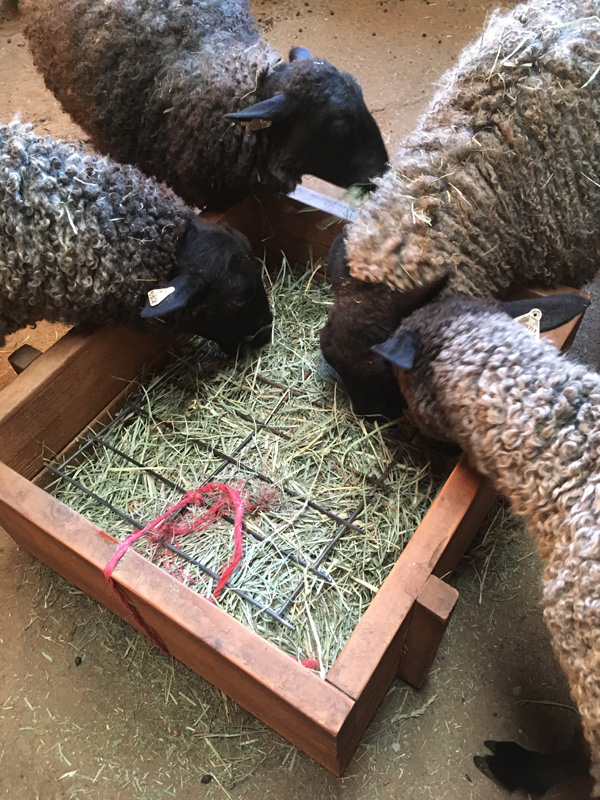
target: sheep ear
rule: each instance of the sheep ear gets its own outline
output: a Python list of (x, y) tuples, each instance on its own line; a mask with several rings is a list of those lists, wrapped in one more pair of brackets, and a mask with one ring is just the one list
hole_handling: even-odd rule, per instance
[(406, 370), (412, 370), (420, 352), (419, 342), (411, 332), (399, 330), (392, 338), (381, 344), (372, 346), (370, 349), (391, 363), (396, 366)]
[(190, 274), (183, 274), (176, 277), (165, 287), (149, 291), (147, 302), (140, 316), (145, 319), (154, 318), (169, 314), (184, 307), (198, 294), (200, 287)]
[(445, 287), (451, 274), (448, 272), (425, 285), (418, 286), (407, 292), (394, 292), (402, 309), (402, 316), (407, 316), (410, 312), (427, 304), (433, 301), (437, 296)]
[(584, 314), (590, 303), (590, 299), (580, 294), (555, 294), (537, 298), (529, 298), (521, 300), (505, 302), (501, 304), (504, 311), (514, 318), (521, 316), (534, 309), (539, 309), (542, 313), (540, 324), (540, 332), (550, 331), (571, 321), (578, 316)]
[(312, 60), (313, 57), (311, 52), (307, 48), (300, 46), (295, 46), (290, 50), (289, 55), (289, 61), (291, 62), (299, 60)]
[(241, 122), (248, 122), (258, 119), (271, 121), (285, 117), (293, 111), (296, 105), (294, 101), (289, 99), (285, 94), (281, 93), (272, 97), (254, 104), (241, 111), (226, 114), (225, 118)]

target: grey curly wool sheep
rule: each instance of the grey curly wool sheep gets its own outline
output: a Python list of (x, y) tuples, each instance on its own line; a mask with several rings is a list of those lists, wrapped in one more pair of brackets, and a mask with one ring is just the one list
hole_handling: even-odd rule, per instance
[[(363, 384), (364, 397), (358, 388), (353, 396), (362, 411), (377, 410), (378, 397), (395, 390), (389, 372), (368, 350), (376, 341), (360, 334), (372, 327), (390, 334), (415, 305), (410, 293), (449, 273), (445, 294), (502, 297), (513, 283), (581, 285), (596, 272), (600, 242), (600, 0), (531, 0), (506, 13), (494, 12), (482, 35), (463, 51), (395, 158), (393, 164), (345, 232), (349, 273), (356, 279), (341, 286), (324, 335), (323, 352), (347, 384)], [(383, 309), (372, 308), (373, 287), (386, 287), (391, 296)]]
[[(42, 319), (72, 323), (123, 323), (149, 326), (164, 331), (165, 325), (139, 320), (164, 315), (166, 327), (188, 330), (218, 341), (227, 352), (233, 352), (240, 342), (258, 333), (262, 344), (272, 319), (266, 296), (246, 238), (237, 232), (196, 220), (189, 208), (167, 188), (142, 175), (135, 167), (118, 165), (105, 157), (85, 154), (80, 145), (34, 136), (31, 126), (15, 122), (0, 126), (0, 347), (6, 335)], [(158, 304), (145, 303), (149, 289), (169, 289)]]
[(86, 0), (28, 0), (22, 4), (26, 23), (25, 32), (37, 67), (65, 110), (89, 133), (96, 148), (123, 162), (132, 163), (167, 183), (191, 205), (224, 205), (250, 192), (260, 182), (280, 192), (290, 192), (306, 172), (343, 186), (368, 181), (384, 172), (388, 156), (376, 123), (368, 112), (357, 80), (326, 62), (313, 60), (306, 48), (292, 48), (288, 64), (260, 37), (248, 0), (116, 0), (110, 3)]
[[(448, 298), (414, 312), (401, 325), (394, 337), (375, 350), (396, 365), (397, 378), (412, 415), (424, 434), (459, 444), (468, 453), (471, 464), (511, 501), (513, 510), (524, 517), (538, 546), (543, 563), (543, 605), (555, 652), (566, 674), (582, 718), (584, 734), (590, 747), (597, 797), (600, 793), (600, 375), (561, 356), (551, 344), (535, 338), (500, 309), (483, 301), (463, 298)], [(545, 312), (561, 299), (573, 310), (563, 322), (581, 310), (582, 298), (566, 295), (527, 301)], [(523, 787), (543, 795), (543, 776), (539, 776), (537, 785)], [(518, 761), (513, 760), (512, 771), (518, 771)]]

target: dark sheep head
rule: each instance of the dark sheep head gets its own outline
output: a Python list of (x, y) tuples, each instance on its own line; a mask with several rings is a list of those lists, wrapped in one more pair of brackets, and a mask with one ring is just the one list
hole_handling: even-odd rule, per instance
[(383, 284), (370, 284), (351, 277), (346, 258), (342, 233), (332, 244), (329, 255), (328, 268), (334, 291), (335, 302), (321, 335), (321, 346), (324, 358), (337, 372), (351, 399), (355, 413), (363, 415), (379, 415), (391, 418), (398, 416), (405, 405), (390, 364), (370, 348), (388, 338), (406, 316), (416, 308), (432, 299), (445, 285), (447, 276), (433, 285), (420, 288), (408, 293), (395, 292)]
[(326, 61), (314, 60), (307, 48), (295, 47), (290, 52), (289, 63), (281, 62), (273, 67), (266, 76), (261, 90), (268, 98), (241, 111), (229, 114), (228, 118), (246, 123), (264, 123), (266, 129), (259, 134), (267, 136), (269, 141), (269, 167), (272, 174), (286, 175), (299, 182), (303, 174), (309, 174), (343, 187), (359, 184), (367, 190), (373, 189), (372, 180), (383, 174), (387, 166), (388, 156), (379, 128), (365, 105), (360, 85), (352, 75), (339, 71)]
[[(540, 332), (549, 331), (565, 324), (584, 312), (590, 301), (579, 294), (558, 294), (509, 302), (454, 297), (446, 298), (419, 309), (403, 322), (393, 336), (384, 343), (373, 347), (374, 353), (392, 363), (401, 390), (416, 423), (427, 436), (443, 441), (449, 441), (450, 423), (446, 398), (442, 397), (443, 381), (436, 381), (435, 362), (442, 350), (453, 347), (452, 324), (457, 318), (483, 316), (487, 318), (485, 325), (491, 326), (493, 317), (503, 313), (515, 318), (536, 308), (541, 311)], [(471, 357), (469, 343), (475, 352), (481, 338), (481, 328), (474, 323), (472, 329), (455, 354), (452, 349), (452, 363), (458, 366), (462, 357), (468, 364)], [(459, 398), (453, 398), (454, 415)]]
[(272, 316), (264, 287), (248, 241), (241, 233), (229, 227), (210, 224), (197, 219), (190, 219), (182, 236), (177, 255), (177, 269), (168, 286), (158, 293), (164, 298), (153, 305), (148, 301), (141, 314), (145, 320), (164, 316), (171, 327), (199, 335), (218, 343), (227, 355), (234, 355), (240, 345), (262, 346), (271, 340)]

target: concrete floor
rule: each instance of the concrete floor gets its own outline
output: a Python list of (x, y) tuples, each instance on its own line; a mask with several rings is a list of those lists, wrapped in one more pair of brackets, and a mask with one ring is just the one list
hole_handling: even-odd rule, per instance
[[(427, 684), (419, 693), (398, 682), (391, 688), (343, 780), (334, 778), (184, 668), (157, 654), (133, 631), (25, 555), (0, 530), (0, 600), (4, 606), (0, 623), (0, 796), (22, 800), (70, 798), (228, 798), (253, 800), (258, 797), (356, 800), (365, 797), (411, 800), (430, 798), (499, 800), (507, 795), (476, 771), (471, 762), (485, 738), (514, 738), (532, 747), (551, 748), (567, 744), (578, 723), (565, 681), (553, 657), (539, 606), (539, 567), (532, 542), (517, 525), (496, 524), (465, 561), (454, 581), (462, 596)], [(413, 125), (438, 80), (497, 4), (491, 0), (328, 0), (257, 0), (253, 5), (270, 41), (284, 52), (298, 43), (357, 75), (391, 150)], [(33, 70), (17, 17), (0, 21), (0, 120), (19, 112), (41, 132), (64, 137), (82, 135), (61, 111)], [(15, 335), (0, 354), (0, 386), (12, 378), (5, 356), (25, 340), (44, 349), (63, 332), (55, 326), (44, 326)], [(582, 359), (599, 363), (596, 337), (597, 315), (589, 314), (575, 351)], [(550, 792), (550, 800), (584, 800), (591, 795), (588, 781)], [(311, 186), (332, 192), (331, 188), (310, 180)], [(204, 773), (214, 776), (206, 785), (199, 781)]]

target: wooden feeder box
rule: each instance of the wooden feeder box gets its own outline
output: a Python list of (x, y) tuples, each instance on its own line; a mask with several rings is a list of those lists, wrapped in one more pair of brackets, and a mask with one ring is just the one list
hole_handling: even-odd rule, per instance
[[(114, 579), (147, 624), (162, 638), (170, 653), (337, 775), (341, 775), (393, 679), (398, 675), (418, 688), (424, 683), (459, 593), (446, 583), (496, 496), (490, 484), (472, 471), (462, 457), (323, 680), (133, 550), (127, 552), (114, 573)], [(43, 490), (47, 454), (65, 454), (87, 426), (117, 410), (143, 373), (165, 361), (170, 344), (126, 328), (88, 329), (73, 329), (41, 356), (29, 352), (14, 360), (21, 374), (0, 393), (0, 523), (23, 548), (125, 620), (128, 616), (101, 572), (116, 549), (116, 540)], [(326, 258), (330, 244), (354, 212), (349, 206), (301, 188), (288, 198), (266, 195), (249, 199), (210, 219), (225, 221), (247, 234), (259, 256), (280, 258), (283, 251), (290, 262), (305, 265), (309, 259)], [(569, 346), (580, 320), (553, 331), (550, 337), (558, 347)]]

